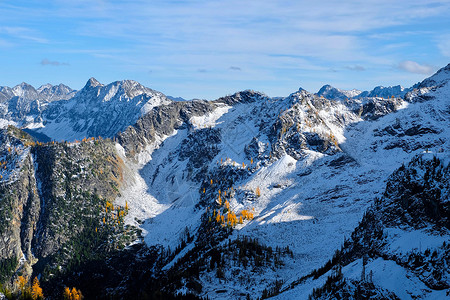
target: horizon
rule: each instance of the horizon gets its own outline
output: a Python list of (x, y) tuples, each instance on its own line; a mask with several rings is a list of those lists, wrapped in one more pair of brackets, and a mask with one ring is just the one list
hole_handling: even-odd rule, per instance
[(0, 85), (13, 87), (23, 81), (37, 88), (48, 83), (55, 85), (62, 83), (79, 91), (91, 76), (104, 84), (129, 79), (173, 97), (214, 99), (239, 91), (250, 89), (260, 91), (271, 97), (283, 97), (301, 88), (315, 94), (325, 84), (344, 90), (370, 90), (377, 86), (397, 86), (410, 87), (428, 77), (449, 63), (450, 54), (450, 1), (444, 1), (373, 1), (340, 3), (330, 0), (312, 3), (305, 1), (231, 1), (224, 3), (217, 1), (135, 1), (131, 3), (116, 1), (72, 1), (58, 0), (44, 5), (30, 1), (9, 1), (0, 3), (0, 52), (3, 59), (0, 70), (4, 75)]

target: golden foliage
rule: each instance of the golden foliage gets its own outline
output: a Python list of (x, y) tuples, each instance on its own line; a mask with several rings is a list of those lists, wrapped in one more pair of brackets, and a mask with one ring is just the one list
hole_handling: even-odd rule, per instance
[(23, 290), (27, 282), (27, 281), (24, 276), (19, 276), (17, 282), (18, 285), (20, 290)]
[(64, 290), (63, 296), (64, 300), (80, 300), (84, 298), (80, 290), (74, 287), (73, 287), (71, 291), (69, 287), (65, 287)]
[(31, 291), (32, 296), (33, 300), (42, 299), (44, 298), (43, 291), (40, 285), (39, 281), (37, 277), (35, 277), (33, 281), (33, 283)]
[(259, 187), (258, 186), (255, 190), (255, 193), (257, 197), (260, 197), (261, 196), (261, 192)]
[(253, 213), (247, 210), (242, 210), (241, 212), (243, 219), (252, 220), (254, 217)]

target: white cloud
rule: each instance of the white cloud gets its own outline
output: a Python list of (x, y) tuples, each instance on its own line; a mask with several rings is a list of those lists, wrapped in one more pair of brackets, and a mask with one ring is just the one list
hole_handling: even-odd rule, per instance
[(60, 66), (66, 66), (70, 64), (62, 62), (56, 61), (51, 61), (46, 58), (41, 61), (41, 65), (42, 65), (46, 66), (44, 65)]
[(346, 66), (346, 69), (353, 71), (365, 71), (366, 69), (366, 68), (360, 65), (349, 65), (351, 66)]
[(433, 73), (434, 70), (432, 66), (424, 64), (422, 65), (416, 62), (408, 60), (404, 61), (403, 61), (398, 64), (398, 68), (404, 71), (411, 72), (409, 73), (424, 74), (429, 74)]

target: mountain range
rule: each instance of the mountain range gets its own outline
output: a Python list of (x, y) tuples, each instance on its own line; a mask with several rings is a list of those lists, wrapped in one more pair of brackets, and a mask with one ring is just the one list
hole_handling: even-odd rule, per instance
[(408, 90), (400, 86), (378, 87), (369, 92), (345, 91), (326, 85), (316, 94), (300, 89), (285, 97), (272, 98), (260, 92), (246, 90), (211, 101), (203, 100), (175, 101), (134, 81), (126, 80), (103, 85), (92, 77), (79, 92), (62, 85), (34, 88), (24, 83), (13, 88), (0, 87), (0, 180), (0, 280), (4, 294), (19, 295), (19, 275), (30, 282), (37, 275), (48, 298), (60, 299), (65, 287), (76, 287), (88, 298), (157, 299), (182, 298), (252, 299), (272, 297), (280, 299), (443, 299), (450, 296), (450, 166), (450, 64)]
[[(171, 97), (143, 86), (135, 81), (129, 80), (117, 81), (107, 85), (100, 84), (95, 78), (90, 78), (84, 87), (79, 91), (73, 90), (68, 86), (61, 84), (54, 86), (47, 84), (36, 89), (27, 83), (22, 83), (12, 88), (4, 86), (0, 87), (0, 128), (11, 124), (23, 129), (43, 141), (58, 140), (74, 141), (93, 136), (111, 137), (136, 122), (138, 118), (150, 111), (153, 107), (173, 101), (187, 101), (180, 97)], [(379, 86), (370, 91), (360, 91), (355, 89), (350, 91), (341, 90), (325, 84), (316, 95), (333, 100), (339, 99), (344, 100), (373, 98), (378, 97), (383, 98), (402, 97), (411, 89), (406, 89), (400, 86), (388, 87)]]

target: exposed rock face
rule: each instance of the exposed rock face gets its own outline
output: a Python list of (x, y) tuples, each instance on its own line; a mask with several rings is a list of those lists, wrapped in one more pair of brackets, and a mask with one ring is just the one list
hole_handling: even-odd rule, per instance
[[(376, 200), (373, 206), (367, 211), (359, 225), (352, 234), (350, 239), (345, 241), (344, 245), (326, 265), (312, 273), (313, 278), (318, 278), (330, 270), (335, 270), (328, 278), (326, 285), (313, 291), (312, 299), (334, 299), (337, 294), (345, 298), (345, 295), (370, 295), (382, 298), (390, 294), (386, 299), (399, 299), (395, 293), (386, 293), (372, 278), (372, 273), (364, 273), (365, 267), (381, 272), (373, 265), (390, 263), (405, 269), (409, 276), (416, 276), (427, 288), (440, 291), (449, 288), (450, 245), (444, 241), (431, 247), (417, 248), (409, 244), (402, 244), (401, 240), (415, 230), (431, 239), (442, 236), (446, 236), (450, 227), (449, 217), (450, 213), (449, 197), (450, 189), (449, 181), (450, 175), (450, 167), (442, 155), (423, 154), (415, 157), (406, 166), (402, 166), (398, 169), (388, 178), (385, 191), (382, 197)], [(362, 259), (362, 273), (360, 280), (344, 278), (346, 268)], [(409, 241), (413, 244), (418, 241)], [(422, 237), (423, 242), (428, 241)]]
[[(440, 290), (449, 288), (449, 245), (444, 242), (450, 229), (449, 214), (448, 118), (450, 111), (446, 96), (448, 80), (436, 76), (428, 82), (434, 86), (423, 86), (408, 94), (406, 101), (400, 98), (382, 99), (378, 97), (328, 99), (300, 90), (285, 98), (271, 98), (255, 91), (244, 91), (212, 101), (167, 102), (135, 82), (127, 81), (104, 85), (92, 78), (72, 100), (52, 104), (45, 117), (50, 124), (69, 125), (68, 139), (84, 134), (105, 133), (115, 139), (90, 139), (74, 143), (35, 143), (24, 133), (11, 127), (0, 135), (0, 282), (9, 279), (16, 272), (40, 274), (56, 299), (64, 285), (82, 287), (92, 299), (99, 295), (114, 298), (148, 298), (185, 291), (204, 296), (216, 295), (217, 285), (223, 288), (223, 297), (238, 298), (251, 288), (254, 295), (266, 297), (296, 285), (291, 276), (299, 275), (308, 287), (322, 285), (325, 280), (313, 281), (322, 276), (329, 276), (323, 289), (314, 290), (313, 298), (350, 298), (355, 295), (369, 298), (396, 299), (396, 294), (387, 286), (371, 282), (364, 272), (360, 280), (350, 276), (366, 265), (384, 276), (383, 270), (394, 270), (402, 280), (414, 279), (415, 283), (426, 286), (413, 297), (440, 295)], [(139, 241), (124, 224), (125, 202), (134, 209), (127, 217), (146, 230), (145, 242), (126, 247), (132, 241)], [(25, 84), (14, 90), (3, 88), (0, 97), (20, 92), (25, 98), (36, 94)], [(325, 266), (309, 273), (327, 259), (329, 254), (352, 232), (351, 237)], [(417, 236), (430, 243), (430, 249), (411, 246)], [(136, 184), (125, 190), (120, 190), (126, 174)], [(410, 151), (424, 152), (399, 169), (402, 162), (410, 160)], [(51, 95), (53, 87), (40, 87), (35, 93)], [(431, 144), (436, 158), (426, 153)], [(435, 97), (437, 103), (420, 103)], [(381, 119), (402, 107), (406, 109)], [(18, 98), (11, 105), (22, 106)], [(141, 154), (149, 159), (142, 163)], [(375, 198), (374, 204), (363, 214)]]
[[(90, 140), (74, 144), (60, 143), (51, 143), (44, 145), (35, 145), (27, 134), (11, 127), (1, 132), (3, 149), (0, 149), (0, 155), (7, 152), (5, 166), (12, 169), (2, 175), (3, 180), (0, 184), (0, 257), (4, 260), (10, 259), (17, 262), (24, 256), (25, 260), (15, 266), (10, 270), (2, 269), (2, 278), (6, 280), (20, 266), (25, 275), (30, 276), (32, 271), (29, 267), (39, 261), (37, 270), (42, 271), (48, 262), (64, 264), (73, 259), (72, 252), (69, 256), (66, 251), (79, 251), (76, 244), (70, 243), (71, 239), (81, 241), (87, 231), (92, 232), (102, 225), (101, 219), (105, 217), (104, 209), (106, 201), (112, 202), (117, 196), (123, 180), (124, 165), (111, 140)], [(12, 159), (16, 164), (8, 163)]]
[[(46, 257), (58, 251), (61, 246), (76, 234), (83, 231), (83, 227), (79, 225), (73, 228), (69, 226), (77, 224), (78, 213), (94, 213), (90, 207), (86, 207), (87, 195), (96, 195), (102, 199), (113, 201), (119, 193), (119, 189), (123, 179), (123, 162), (117, 154), (113, 145), (110, 141), (97, 140), (97, 141), (84, 142), (74, 145), (56, 144), (34, 148), (36, 167), (36, 177), (40, 185), (40, 196), (44, 204), (35, 241), (36, 254), (40, 257)], [(58, 212), (62, 207), (77, 212), (68, 215)], [(64, 230), (59, 229), (63, 223)]]
[(158, 138), (172, 134), (174, 130), (178, 129), (182, 126), (189, 126), (190, 122), (189, 119), (194, 116), (200, 116), (212, 111), (215, 107), (214, 103), (200, 100), (185, 102), (174, 102), (167, 105), (163, 105), (156, 107), (150, 112), (138, 120), (135, 125), (128, 127), (124, 132), (117, 134), (117, 139), (126, 151), (127, 155), (133, 156), (143, 150)]
[(32, 257), (31, 250), (31, 242), (39, 215), (40, 211), (40, 202), (37, 194), (36, 183), (33, 172), (33, 166), (30, 155), (24, 160), (21, 175), (17, 180), (11, 184), (5, 184), (0, 187), (0, 193), (2, 196), (2, 218), (0, 245), (1, 258), (22, 257), (23, 254), (30, 258)]
[[(41, 205), (37, 190), (32, 156), (23, 146), (22, 141), (16, 137), (13, 128), (0, 131), (0, 156), (6, 159), (2, 161), (5, 169), (2, 173), (0, 185), (0, 258), (3, 260), (12, 259), (18, 262), (20, 258), (24, 257), (28, 262), (33, 263), (35, 259), (32, 253), (32, 240), (34, 236), (40, 214)], [(12, 270), (2, 270), (3, 274), (0, 275), (3, 279), (7, 279), (17, 267), (17, 263)], [(31, 272), (27, 268), (24, 273)], [(7, 153), (7, 155), (1, 155)]]

